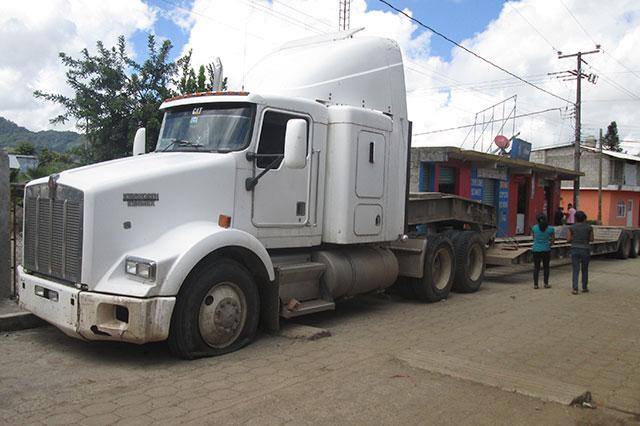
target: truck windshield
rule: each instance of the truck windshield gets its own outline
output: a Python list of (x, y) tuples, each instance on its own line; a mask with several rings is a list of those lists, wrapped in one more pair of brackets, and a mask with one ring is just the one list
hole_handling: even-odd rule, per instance
[(156, 151), (187, 151), (226, 152), (244, 149), (249, 144), (255, 107), (249, 104), (204, 104), (194, 106), (180, 107), (166, 111), (164, 116)]

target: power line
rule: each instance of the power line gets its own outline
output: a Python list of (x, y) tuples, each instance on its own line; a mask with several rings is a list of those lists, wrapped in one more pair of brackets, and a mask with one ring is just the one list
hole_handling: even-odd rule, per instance
[(604, 53), (619, 64), (626, 70), (637, 78), (640, 79), (640, 74), (639, 74), (625, 66), (624, 63), (623, 63), (617, 59), (612, 55), (608, 53), (609, 52), (604, 49), (601, 49)]
[(456, 42), (442, 33), (414, 18), (385, 0), (379, 0), (379, 1), (395, 11), (421, 26), (425, 28), (449, 42), (469, 53), (486, 63), (500, 70), (534, 88), (567, 103), (572, 103), (572, 102), (522, 78), (508, 70), (500, 66), (478, 54)]
[(542, 32), (537, 29), (520, 11), (509, 2), (505, 3), (520, 16), (530, 27), (536, 31), (540, 37), (544, 39), (544, 40), (554, 51), (559, 52), (559, 51), (542, 33)]
[(586, 30), (571, 11), (566, 5), (563, 0), (559, 0), (562, 5), (569, 14), (580, 28), (595, 45), (598, 46), (598, 44), (593, 38)]
[[(471, 124), (469, 125), (465, 125), (454, 127), (423, 132), (415, 133), (411, 136), (420, 136), (424, 135), (437, 133), (468, 128), (475, 126), (479, 124)], [(544, 113), (554, 111), (561, 111), (561, 108), (550, 108), (544, 110), (528, 113), (516, 115), (510, 118), (520, 118)], [(489, 120), (482, 123), (482, 124), (486, 124), (497, 123), (505, 120)]]

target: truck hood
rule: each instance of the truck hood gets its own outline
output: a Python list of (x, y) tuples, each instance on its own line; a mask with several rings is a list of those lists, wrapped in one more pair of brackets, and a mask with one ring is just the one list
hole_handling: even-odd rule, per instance
[[(103, 162), (61, 172), (57, 183), (77, 188), (85, 192), (93, 192), (108, 188), (125, 186), (129, 183), (134, 184), (144, 180), (152, 180), (169, 175), (178, 175), (199, 169), (217, 168), (225, 163), (234, 163), (234, 159), (229, 154), (179, 152), (170, 152), (166, 153), (153, 153)], [(47, 181), (48, 177), (32, 182), (36, 183), (43, 183)]]
[[(82, 244), (82, 280), (91, 289), (114, 268), (123, 268), (124, 256), (135, 255), (138, 248), (151, 244), (173, 229), (189, 223), (208, 223), (217, 226), (219, 215), (234, 216), (236, 169), (236, 159), (233, 153), (174, 152), (170, 153), (155, 153), (105, 162), (62, 172), (57, 179), (58, 184), (81, 190), (83, 199)], [(47, 184), (48, 178), (33, 181), (30, 185)]]

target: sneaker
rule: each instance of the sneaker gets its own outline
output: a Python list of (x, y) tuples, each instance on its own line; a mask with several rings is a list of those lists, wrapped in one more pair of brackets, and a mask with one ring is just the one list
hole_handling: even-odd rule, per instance
[(539, 286), (536, 284), (535, 283), (533, 288), (535, 289), (539, 289)]
[(572, 292), (573, 295), (577, 295), (578, 294), (578, 290), (577, 289), (573, 289)]
[(589, 289), (587, 288), (583, 288), (582, 291), (584, 293), (588, 293), (589, 291)]
[(545, 283), (544, 288), (548, 288), (547, 289), (552, 287), (548, 284), (546, 284)]

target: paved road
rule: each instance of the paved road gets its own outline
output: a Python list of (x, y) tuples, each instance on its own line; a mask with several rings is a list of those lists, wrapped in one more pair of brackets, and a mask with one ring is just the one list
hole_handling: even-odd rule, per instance
[[(429, 305), (380, 296), (355, 299), (340, 305), (336, 311), (305, 318), (305, 323), (330, 330), (333, 336), (312, 342), (265, 335), (247, 349), (224, 357), (186, 362), (172, 359), (163, 344), (140, 346), (106, 343), (87, 343), (71, 339), (51, 327), (0, 335), (0, 423), (17, 424), (310, 424), (603, 424), (640, 424), (640, 259), (623, 261), (602, 259), (591, 262), (591, 294), (570, 295), (570, 267), (561, 265), (552, 269), (552, 289), (532, 290), (528, 269), (492, 269), (480, 293), (469, 295), (454, 294), (445, 302)], [(597, 410), (578, 408), (545, 401), (555, 390), (582, 389), (592, 391)], [(517, 392), (501, 390), (526, 377), (533, 387), (513, 387)], [(447, 372), (438, 367), (444, 362), (455, 367)], [(496, 371), (504, 382), (496, 383)]]

